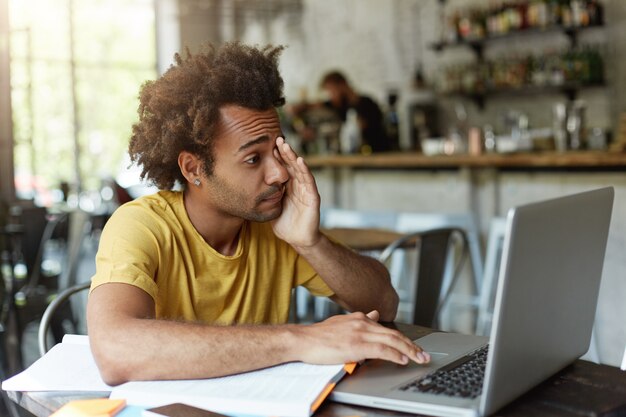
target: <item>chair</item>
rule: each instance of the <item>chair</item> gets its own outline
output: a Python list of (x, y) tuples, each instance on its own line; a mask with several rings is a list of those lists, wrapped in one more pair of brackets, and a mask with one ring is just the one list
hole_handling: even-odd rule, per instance
[(474, 284), (477, 291), (480, 291), (482, 285), (483, 269), (483, 260), (480, 239), (480, 234), (475, 220), (471, 213), (417, 213), (406, 212), (398, 214), (396, 228), (397, 231), (408, 233), (439, 228), (459, 228), (464, 230), (467, 239), (469, 255), (471, 260), (471, 264)]
[[(65, 326), (63, 326), (63, 321), (60, 315), (62, 309), (74, 294), (84, 291), (90, 288), (90, 281), (74, 285), (64, 290), (49, 304), (45, 310), (39, 325), (38, 332), (38, 343), (40, 355), (43, 356), (48, 350), (48, 333), (50, 329), (54, 333), (55, 340), (59, 341), (63, 338), (61, 333), (65, 334)], [(63, 319), (69, 319), (74, 327), (73, 331), (76, 332), (76, 320), (71, 311), (65, 310), (63, 313)]]
[(3, 232), (6, 236), (2, 262), (3, 266), (3, 278), (5, 286), (4, 300), (2, 308), (1, 322), (4, 348), (3, 355), (6, 360), (7, 371), (9, 376), (24, 369), (22, 346), (24, 331), (28, 322), (43, 312), (46, 304), (45, 293), (30, 291), (30, 283), (39, 281), (42, 255), (46, 241), (53, 232), (56, 224), (56, 218), (49, 216), (46, 208), (33, 206), (32, 202), (20, 201), (10, 207), (8, 224)]
[[(78, 266), (81, 259), (81, 249), (90, 229), (89, 215), (81, 210), (75, 210), (71, 212), (48, 215), (48, 221), (43, 232), (36, 257), (34, 266), (25, 284), (20, 288), (16, 288), (16, 313), (19, 325), (15, 331), (20, 339), (20, 360), (25, 365), (37, 357), (28, 348), (28, 340), (23, 337), (28, 337), (32, 334), (26, 331), (30, 325), (38, 326), (42, 316), (49, 304), (52, 297), (75, 284)], [(64, 332), (63, 325), (67, 324), (74, 332), (79, 321), (82, 325), (85, 320), (77, 321), (74, 317), (69, 305), (64, 307), (63, 311), (66, 316), (64, 320), (56, 320), (53, 324), (53, 330), (56, 340), (60, 340)], [(53, 274), (47, 273), (42, 266), (45, 259), (58, 261), (57, 270)], [(34, 343), (35, 338), (33, 333), (32, 338)]]
[(67, 249), (64, 261), (64, 267), (60, 276), (58, 287), (60, 290), (74, 286), (77, 282), (77, 277), (80, 260), (83, 254), (84, 244), (88, 238), (92, 229), (92, 216), (87, 212), (80, 210), (75, 210), (70, 213), (68, 221), (68, 228)]
[(49, 224), (55, 221), (49, 221), (46, 207), (41, 207), (33, 206), (27, 203), (19, 203), (11, 208), (12, 215), (22, 227), (22, 232), (18, 242), (18, 247), (13, 248), (20, 259), (15, 260), (23, 263), (29, 274), (37, 270), (40, 266), (41, 257), (46, 231), (50, 228)]
[[(400, 250), (404, 251), (414, 249), (416, 262), (412, 268), (413, 293), (411, 323), (418, 325), (434, 328), (439, 328), (438, 320), (441, 309), (447, 302), (459, 276), (459, 273), (468, 254), (469, 246), (467, 235), (464, 229), (455, 227), (449, 228), (436, 228), (407, 234), (393, 242), (381, 253), (379, 260), (387, 266), (390, 262), (397, 262), (398, 258), (392, 261), (392, 256)], [(453, 264), (452, 279), (447, 286), (445, 282), (446, 273), (451, 262)], [(404, 272), (408, 279), (409, 274), (405, 268)], [(406, 259), (402, 259), (403, 264)]]
[(29, 275), (27, 283), (21, 291), (27, 295), (41, 284), (40, 280), (42, 273), (42, 263), (44, 259), (47, 244), (55, 237), (63, 240), (67, 240), (67, 224), (69, 220), (69, 213), (58, 213), (60, 214), (50, 215), (40, 236), (36, 246), (37, 248), (32, 262), (28, 266)]
[[(0, 380), (5, 380), (10, 374), (10, 370), (6, 339), (6, 332), (9, 326), (8, 320), (9, 306), (11, 302), (12, 294), (7, 290), (11, 290), (4, 285), (0, 285)], [(0, 415), (7, 415), (11, 417), (20, 417), (20, 414), (15, 403), (10, 399), (5, 391), (1, 389), (0, 396)], [(2, 269), (7, 267), (11, 268), (9, 261), (9, 253), (4, 246), (4, 241), (1, 247), (2, 250)], [(3, 270), (0, 279), (12, 279), (12, 273)]]
[[(479, 231), (475, 219), (471, 213), (435, 213), (401, 212), (397, 217), (396, 231), (406, 233), (422, 232), (437, 229), (453, 228), (462, 230), (464, 235), (464, 242), (467, 246), (462, 250), (467, 250), (469, 258), (469, 268), (456, 271), (453, 257), (448, 257), (442, 285), (443, 288), (452, 289), (454, 285), (453, 280), (458, 280), (462, 277), (469, 277), (472, 288), (463, 292), (449, 293), (450, 301), (449, 305), (465, 307), (470, 307), (474, 313), (478, 311), (479, 300), (482, 289), (483, 267), (483, 262)], [(393, 255), (396, 259), (391, 263), (390, 272), (393, 284), (401, 298), (398, 317), (407, 319), (412, 313), (414, 303), (411, 297), (415, 292), (413, 280), (404, 283), (403, 279), (412, 275), (404, 270), (408, 268), (407, 260), (403, 260), (406, 254), (400, 251)], [(474, 332), (474, 322), (471, 318), (471, 329), (455, 330)]]

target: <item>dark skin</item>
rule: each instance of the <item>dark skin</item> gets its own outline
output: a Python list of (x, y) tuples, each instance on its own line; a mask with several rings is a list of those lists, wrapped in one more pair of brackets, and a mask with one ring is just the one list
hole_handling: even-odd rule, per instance
[[(361, 256), (327, 239), (319, 230), (319, 195), (313, 176), (304, 162), (282, 138), (278, 116), (275, 110), (257, 111), (235, 106), (221, 108), (221, 119), (215, 147), (216, 162), (213, 174), (207, 177), (197, 156), (181, 151), (178, 160), (180, 169), (188, 182), (184, 196), (185, 208), (194, 227), (213, 248), (225, 255), (232, 255), (236, 249), (241, 228), (245, 221), (271, 221), (274, 232), (308, 261), (335, 293), (333, 300), (354, 313), (336, 316), (312, 325), (246, 326), (217, 326), (156, 319), (154, 300), (141, 289), (128, 284), (110, 283), (99, 286), (91, 293), (88, 305), (88, 324), (92, 350), (104, 380), (112, 385), (132, 380), (184, 379), (215, 377), (247, 371), (292, 361), (320, 364), (336, 364), (378, 358), (401, 364), (410, 362), (427, 363), (431, 357), (400, 333), (377, 324), (378, 320), (391, 321), (395, 317), (398, 299), (384, 266), (372, 258)], [(196, 179), (200, 180), (200, 186), (193, 185)]]

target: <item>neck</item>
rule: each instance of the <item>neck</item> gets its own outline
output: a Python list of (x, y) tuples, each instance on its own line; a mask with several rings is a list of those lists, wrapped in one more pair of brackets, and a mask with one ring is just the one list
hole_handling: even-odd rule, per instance
[(198, 232), (209, 245), (218, 252), (226, 256), (231, 256), (235, 254), (237, 247), (239, 236), (244, 220), (240, 218), (227, 215), (214, 209), (195, 192), (187, 188), (184, 192), (183, 198), (185, 209), (192, 224)]

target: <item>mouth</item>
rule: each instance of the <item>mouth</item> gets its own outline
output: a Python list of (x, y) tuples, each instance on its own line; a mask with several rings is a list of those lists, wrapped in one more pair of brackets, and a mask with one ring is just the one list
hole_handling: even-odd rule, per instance
[(262, 202), (271, 203), (269, 204), (274, 204), (279, 202), (282, 201), (284, 193), (284, 188), (281, 188), (281, 189), (273, 193), (268, 196), (261, 199)]

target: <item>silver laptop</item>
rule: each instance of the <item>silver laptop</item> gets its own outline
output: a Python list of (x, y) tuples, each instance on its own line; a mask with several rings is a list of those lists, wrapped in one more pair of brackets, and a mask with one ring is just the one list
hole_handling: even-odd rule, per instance
[(414, 364), (403, 366), (380, 360), (370, 360), (361, 365), (354, 374), (342, 379), (329, 398), (339, 402), (434, 416), (483, 416), (491, 414), (577, 359), (588, 350), (595, 314), (613, 202), (614, 188), (610, 187), (517, 207), (510, 210), (507, 217), (507, 229), (497, 287), (492, 330), (489, 338), (451, 333), (434, 333), (414, 341), (432, 354), (432, 361), (427, 367)]

